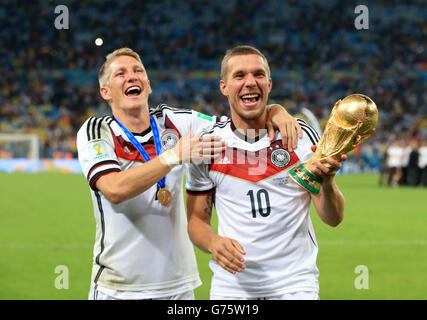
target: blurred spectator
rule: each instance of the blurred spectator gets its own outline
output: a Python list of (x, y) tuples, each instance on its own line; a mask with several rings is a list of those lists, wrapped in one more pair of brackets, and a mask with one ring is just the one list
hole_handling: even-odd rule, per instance
[(380, 173), (379, 180), (379, 185), (383, 187), (386, 183), (388, 186), (388, 178), (389, 172), (387, 164), (387, 146), (384, 144), (379, 147), (380, 159), (380, 164), (379, 175)]
[(413, 150), (413, 145), (403, 140), (402, 143), (403, 150), (401, 162), (401, 176), (399, 182), (400, 185), (407, 185), (408, 183), (408, 179), (407, 181), (408, 175), (408, 171), (409, 165), (410, 155)]
[(419, 157), (419, 142), (416, 140), (412, 140), (410, 143), (411, 150), (409, 156), (407, 169), (406, 173), (406, 177), (405, 181), (408, 186), (417, 186), (419, 183), (420, 178)]
[(390, 186), (397, 187), (402, 175), (401, 171), (402, 167), (404, 150), (403, 145), (403, 140), (395, 140), (392, 144), (387, 151), (387, 159), (386, 164), (388, 168), (389, 174), (387, 184)]
[(421, 146), (419, 150), (419, 161), (418, 165), (421, 171), (421, 173), (420, 184), (425, 187), (427, 187), (427, 139), (426, 137), (423, 141)]
[[(200, 0), (177, 1), (173, 0), (130, 0), (126, 1), (70, 0), (66, 2), (70, 15), (70, 30), (55, 30), (54, 25), (56, 2), (51, 0), (17, 1), (0, 1), (0, 73), (0, 132), (14, 132), (37, 133), (42, 140), (42, 157), (53, 157), (55, 152), (75, 154), (75, 135), (82, 122), (90, 115), (101, 115), (111, 112), (98, 95), (97, 72), (106, 54), (120, 47), (128, 46), (141, 53), (155, 93), (150, 97), (150, 104), (166, 103), (179, 107), (191, 107), (210, 114), (227, 114), (227, 102), (218, 90), (220, 60), (226, 49), (238, 44), (249, 44), (260, 48), (270, 61), (274, 86), (270, 95), (271, 101), (287, 105), (291, 112), (297, 113), (303, 108), (309, 108), (323, 125), (328, 118), (331, 109), (337, 100), (355, 92), (366, 94), (376, 102), (380, 112), (380, 120), (375, 135), (368, 140), (368, 144), (385, 144), (393, 133), (427, 137), (427, 26), (427, 7), (424, 0), (414, 0), (410, 2), (388, 1), (369, 1), (370, 30), (356, 30), (354, 24), (356, 2), (335, 0), (325, 1), (232, 0), (228, 1)], [(93, 41), (99, 37), (103, 38), (104, 46), (97, 47)]]

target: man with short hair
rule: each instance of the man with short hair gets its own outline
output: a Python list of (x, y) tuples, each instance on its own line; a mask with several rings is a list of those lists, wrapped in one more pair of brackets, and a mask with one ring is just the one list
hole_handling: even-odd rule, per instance
[[(160, 105), (154, 109), (149, 109), (148, 98), (152, 91), (146, 71), (138, 54), (130, 49), (121, 48), (108, 55), (99, 73), (100, 95), (111, 105), (112, 115), (98, 118), (91, 117), (82, 126), (77, 135), (77, 144), (80, 163), (90, 186), (96, 224), (96, 232), (90, 299), (194, 299), (193, 290), (201, 284), (193, 248), (187, 233), (187, 224), (182, 192), (183, 188), (184, 164), (196, 161), (211, 161), (224, 150), (224, 143), (216, 136), (199, 137), (195, 135), (204, 128), (212, 126), (218, 119), (189, 110), (172, 108), (166, 105)], [(275, 116), (283, 117), (280, 112)], [(285, 122), (292, 125), (288, 118)]]
[[(337, 225), (343, 220), (344, 198), (333, 179), (342, 164), (330, 157), (326, 161), (329, 167), (317, 161), (310, 171), (324, 180), (318, 195), (311, 194), (291, 180), (287, 173), (290, 169), (310, 159), (320, 136), (303, 121), (298, 120), (303, 130), (303, 137), (298, 142), (298, 148), (293, 152), (283, 145), (279, 131), (273, 141), (268, 140), (266, 127), (267, 111), (266, 106), (272, 83), (267, 59), (258, 49), (247, 46), (239, 46), (227, 52), (222, 63), (222, 78), (220, 82), (220, 90), (229, 100), (232, 118), (218, 123), (205, 133), (222, 136), (228, 145), (222, 155), (211, 164), (190, 165), (187, 183), (187, 207), (189, 235), (194, 244), (214, 258), (209, 262), (213, 273), (211, 288), (211, 299), (318, 299), (318, 270), (316, 264), (318, 248), (309, 214), (311, 199), (321, 219), (332, 227)], [(215, 204), (218, 221), (218, 235), (213, 231), (210, 224), (212, 204)], [(342, 155), (341, 160), (345, 160), (346, 156)]]

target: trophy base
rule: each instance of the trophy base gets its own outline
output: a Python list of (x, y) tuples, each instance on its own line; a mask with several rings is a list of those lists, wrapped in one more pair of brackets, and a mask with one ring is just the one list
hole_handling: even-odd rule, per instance
[(300, 166), (292, 169), (288, 171), (289, 176), (299, 185), (303, 188), (310, 192), (314, 194), (318, 194), (320, 190), (320, 185), (322, 181), (321, 179), (317, 177), (313, 174), (301, 164)]

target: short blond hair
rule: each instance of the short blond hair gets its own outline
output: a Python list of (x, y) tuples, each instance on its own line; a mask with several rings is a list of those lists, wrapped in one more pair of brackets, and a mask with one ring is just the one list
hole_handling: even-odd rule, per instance
[(227, 50), (225, 55), (221, 63), (221, 79), (224, 80), (228, 70), (228, 62), (233, 56), (244, 55), (249, 55), (254, 54), (260, 56), (265, 63), (267, 68), (267, 72), (268, 72), (267, 76), (270, 77), (270, 69), (267, 58), (259, 50), (254, 47), (246, 45), (241, 45), (228, 50)]
[(102, 66), (101, 67), (98, 74), (98, 79), (100, 87), (108, 86), (109, 84), (109, 78), (110, 76), (109, 67), (111, 64), (117, 57), (122, 56), (129, 56), (135, 58), (138, 62), (142, 64), (141, 58), (140, 58), (139, 54), (132, 50), (133, 49), (128, 48), (124, 47), (126, 48), (121, 48), (114, 51), (106, 56), (106, 60)]

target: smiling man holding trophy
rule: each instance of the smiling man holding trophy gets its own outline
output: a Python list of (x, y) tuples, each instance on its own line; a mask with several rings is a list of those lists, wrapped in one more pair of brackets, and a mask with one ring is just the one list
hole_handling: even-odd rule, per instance
[[(272, 85), (267, 58), (257, 49), (249, 46), (239, 46), (229, 50), (223, 58), (220, 85), (221, 93), (228, 98), (232, 120), (217, 125), (207, 133), (223, 137), (227, 144), (227, 150), (211, 164), (190, 165), (187, 182), (187, 207), (189, 236), (193, 243), (204, 252), (213, 255), (209, 265), (213, 273), (211, 285), (210, 298), (216, 300), (266, 299), (270, 300), (307, 299), (319, 299), (318, 269), (316, 264), (318, 248), (310, 215), (311, 203), (323, 222), (332, 227), (339, 226), (344, 216), (345, 199), (334, 179), (337, 172), (347, 158), (346, 153), (359, 144), (371, 134), (378, 118), (375, 105), (369, 98), (362, 95), (352, 95), (335, 104), (331, 118), (321, 140), (310, 125), (299, 119), (303, 132), (296, 149), (292, 151), (280, 144), (280, 134), (271, 143), (262, 132), (265, 128), (265, 108)], [(211, 224), (213, 204), (218, 218), (218, 232), (214, 231)], [(288, 177), (290, 170), (297, 183)], [(253, 162), (254, 157), (261, 159), (258, 163)]]
[[(288, 172), (291, 178), (298, 184), (305, 189), (314, 194), (318, 194), (320, 190), (321, 179), (314, 174), (309, 168), (317, 161), (322, 162), (328, 157), (332, 157), (339, 161), (341, 155), (349, 152), (358, 146), (375, 132), (375, 127), (378, 121), (378, 111), (374, 102), (367, 96), (360, 94), (353, 94), (337, 102), (332, 110), (331, 115), (328, 121), (324, 132), (317, 146), (314, 156), (308, 161), (293, 169)], [(328, 166), (328, 162), (323, 164)]]

